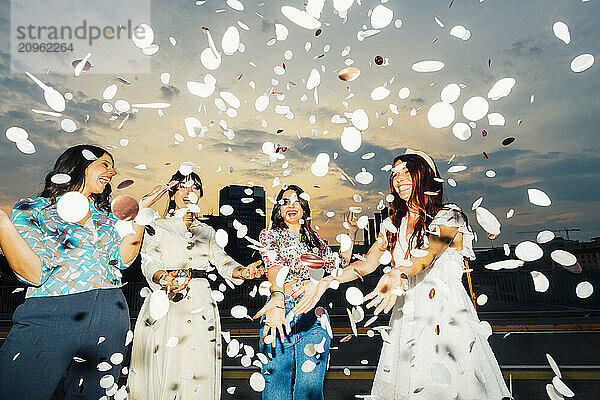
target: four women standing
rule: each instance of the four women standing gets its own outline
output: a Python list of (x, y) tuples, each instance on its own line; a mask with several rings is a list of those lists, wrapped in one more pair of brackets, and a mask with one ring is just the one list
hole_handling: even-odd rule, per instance
[[(498, 399), (510, 396), (488, 342), (489, 327), (481, 323), (461, 283), (464, 257), (473, 258), (472, 235), (464, 215), (457, 206), (443, 203), (443, 187), (433, 159), (423, 152), (410, 151), (394, 160), (390, 181), (390, 218), (364, 260), (349, 264), (353, 247), (340, 254), (334, 253), (312, 228), (307, 194), (294, 184), (280, 191), (272, 213), (271, 227), (259, 234), (272, 295), (255, 317), (261, 317), (261, 351), (269, 357), (261, 369), (266, 383), (262, 399), (322, 399), (331, 336), (327, 314), (319, 300), (326, 289), (374, 271), (382, 260), (391, 259), (392, 267), (383, 275), (374, 291), (365, 297), (376, 313), (393, 309), (389, 342), (384, 342), (372, 392), (377, 399), (408, 399), (413, 392), (426, 399), (459, 398)], [(0, 245), (14, 271), (29, 287), (26, 300), (13, 315), (13, 327), (0, 351), (0, 398), (49, 399), (66, 370), (66, 398), (99, 398), (118, 381), (129, 322), (128, 308), (120, 290), (120, 272), (138, 255), (144, 228), (133, 223), (134, 234), (120, 239), (115, 229), (116, 220), (109, 207), (110, 180), (116, 174), (111, 154), (95, 146), (74, 146), (60, 155), (40, 197), (17, 202), (10, 217), (0, 211)], [(153, 290), (167, 290), (170, 298), (169, 312), (159, 320), (152, 319), (148, 297), (137, 320), (129, 383), (130, 399), (158, 399), (187, 398), (195, 394), (204, 399), (220, 399), (221, 348), (219, 314), (208, 283), (211, 262), (225, 279), (236, 284), (262, 275), (257, 262), (245, 268), (231, 259), (215, 241), (215, 231), (184, 210), (203, 195), (199, 176), (174, 174), (171, 185), (158, 186), (139, 203), (148, 208), (171, 189), (167, 218), (157, 220), (144, 238), (142, 270)], [(57, 210), (57, 200), (69, 191), (77, 191), (89, 200), (89, 213), (78, 222), (65, 222)], [(52, 178), (59, 173), (70, 177), (68, 184), (56, 184)], [(346, 218), (354, 237), (357, 231), (355, 217)], [(341, 268), (335, 276), (323, 274)]]

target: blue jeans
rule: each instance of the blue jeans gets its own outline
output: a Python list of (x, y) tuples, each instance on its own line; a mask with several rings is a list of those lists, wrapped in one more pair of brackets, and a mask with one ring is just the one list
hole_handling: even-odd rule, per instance
[[(265, 379), (266, 385), (262, 395), (262, 400), (323, 400), (323, 386), (329, 353), (330, 338), (326, 330), (315, 316), (314, 310), (293, 319), (290, 333), (286, 335), (283, 345), (278, 337), (275, 349), (271, 344), (264, 345), (261, 340), (259, 345), (260, 351), (269, 358), (269, 362), (263, 366), (261, 372)], [(304, 349), (307, 344), (315, 345), (322, 342), (325, 337), (324, 352), (310, 357), (305, 354)], [(290, 296), (285, 296), (285, 303), (286, 315), (301, 298), (294, 299)], [(302, 364), (308, 360), (313, 361), (317, 366), (310, 372), (302, 372)], [(295, 372), (294, 384), (292, 389), (292, 377)], [(262, 336), (264, 325), (260, 329), (260, 338)]]
[[(130, 325), (128, 306), (121, 290), (114, 288), (93, 290), (81, 293), (58, 296), (29, 298), (17, 308), (13, 315), (13, 325), (0, 351), (0, 399), (46, 400), (51, 398), (66, 370), (66, 376), (64, 381), (65, 399), (95, 400), (105, 395), (105, 389), (101, 388), (99, 382), (104, 375), (111, 375), (117, 383), (122, 365), (113, 365), (109, 357), (118, 352), (126, 356), (125, 338)], [(97, 369), (97, 365), (104, 361), (113, 366), (109, 371), (102, 372)], [(86, 361), (75, 361), (72, 357), (80, 357)], [(98, 343), (101, 336), (105, 338), (103, 342)]]

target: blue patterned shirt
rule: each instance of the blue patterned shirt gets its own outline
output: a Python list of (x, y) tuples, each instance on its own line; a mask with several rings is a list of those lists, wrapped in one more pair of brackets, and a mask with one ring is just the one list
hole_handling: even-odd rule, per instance
[(115, 229), (116, 217), (111, 213), (99, 210), (91, 200), (90, 203), (91, 221), (85, 225), (67, 222), (60, 218), (57, 212), (56, 203), (51, 205), (49, 199), (40, 197), (23, 199), (15, 204), (10, 217), (17, 230), (42, 261), (40, 285), (35, 285), (17, 274), (18, 279), (29, 285), (26, 298), (64, 295), (84, 292), (96, 289), (116, 288), (121, 286), (121, 270), (130, 266), (123, 264), (119, 251), (120, 237)]

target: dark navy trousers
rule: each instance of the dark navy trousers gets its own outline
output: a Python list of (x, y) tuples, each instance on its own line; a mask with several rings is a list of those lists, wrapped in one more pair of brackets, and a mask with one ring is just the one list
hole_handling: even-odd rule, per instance
[[(130, 326), (129, 311), (121, 289), (99, 289), (81, 293), (60, 296), (27, 298), (13, 313), (13, 325), (0, 351), (0, 399), (46, 400), (51, 398), (66, 371), (66, 376), (64, 384), (65, 399), (98, 399), (107, 393), (100, 385), (101, 378), (106, 375), (112, 375), (116, 384), (123, 365), (114, 365), (109, 358), (116, 353), (126, 356), (125, 339)], [(111, 368), (107, 371), (99, 371), (97, 367), (102, 361), (110, 364)], [(118, 361), (119, 355), (112, 359)]]

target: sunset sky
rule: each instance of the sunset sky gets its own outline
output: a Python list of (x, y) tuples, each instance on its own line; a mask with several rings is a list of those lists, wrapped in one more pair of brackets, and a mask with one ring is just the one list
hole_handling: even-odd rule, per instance
[[(330, 242), (341, 231), (342, 213), (350, 206), (363, 206), (363, 215), (371, 215), (387, 191), (388, 173), (380, 169), (408, 148), (423, 149), (435, 159), (443, 179), (454, 178), (456, 187), (445, 184), (446, 197), (467, 212), (472, 226), (479, 234), (478, 247), (535, 240), (536, 232), (546, 229), (581, 228), (570, 237), (581, 241), (600, 235), (600, 141), (597, 130), (600, 125), (600, 79), (598, 61), (583, 73), (571, 72), (571, 60), (585, 52), (600, 57), (600, 1), (559, 0), (455, 0), (450, 8), (450, 1), (364, 1), (352, 4), (345, 21), (335, 12), (332, 1), (326, 0), (320, 19), (322, 34), (296, 25), (282, 14), (280, 6), (289, 5), (304, 10), (304, 1), (291, 0), (258, 2), (241, 0), (245, 11), (235, 11), (223, 1), (209, 0), (203, 4), (176, 0), (152, 3), (150, 24), (160, 51), (150, 57), (150, 73), (121, 72), (95, 73), (108, 70), (126, 49), (138, 55), (140, 51), (131, 40), (116, 43), (118, 56), (95, 57), (93, 47), (64, 54), (34, 75), (63, 94), (72, 93), (62, 117), (35, 114), (30, 109), (50, 110), (39, 87), (23, 73), (10, 72), (10, 7), (0, 9), (0, 111), (3, 131), (14, 125), (27, 130), (37, 152), (23, 155), (4, 135), (0, 143), (0, 206), (7, 212), (18, 199), (35, 195), (51, 165), (64, 148), (83, 143), (118, 146), (112, 152), (119, 174), (113, 181), (113, 186), (127, 178), (136, 182), (126, 189), (113, 191), (139, 197), (170, 176), (184, 160), (200, 165), (198, 172), (205, 183), (205, 195), (198, 204), (205, 213), (218, 210), (218, 189), (228, 184), (252, 184), (264, 186), (268, 196), (275, 197), (281, 186), (272, 187), (273, 178), (300, 185), (310, 194), (315, 223)], [(517, 79), (511, 94), (496, 101), (489, 99), (490, 111), (504, 115), (506, 126), (489, 126), (487, 117), (478, 121), (471, 138), (463, 142), (452, 135), (452, 126), (436, 129), (428, 123), (427, 112), (440, 98), (441, 89), (452, 82), (465, 86), (455, 104), (456, 122), (469, 122), (462, 114), (462, 105), (472, 96), (486, 97), (493, 84), (505, 76)], [(118, 130), (125, 113), (112, 122), (102, 108), (102, 91), (113, 83), (119, 88), (111, 103), (119, 99), (133, 103), (170, 102), (161, 118), (155, 109), (140, 109)], [(360, 108), (367, 112), (370, 126), (362, 132), (362, 146), (354, 153), (341, 147), (340, 137), (346, 124), (332, 123), (331, 118)], [(485, 197), (481, 205), (491, 211), (502, 223), (502, 234), (494, 243), (487, 240), (470, 206), (480, 196)], [(371, 29), (370, 10), (381, 4), (393, 11), (393, 20), (376, 35), (358, 41), (357, 31)], [(201, 63), (200, 54), (209, 44), (203, 25), (209, 28), (223, 60), (219, 68), (210, 72)], [(73, 60), (83, 58), (89, 50), (93, 69), (80, 75), (52, 73), (53, 63), (71, 64)], [(225, 56), (220, 41), (229, 25), (237, 28), (246, 51)], [(221, 91), (229, 91), (242, 101), (235, 118), (220, 114), (215, 102)], [(188, 81), (202, 82), (208, 72), (216, 78), (216, 91), (208, 99), (195, 96), (185, 87)], [(194, 116), (206, 126), (215, 121), (202, 138), (189, 137), (183, 120)], [(318, 153), (330, 154), (329, 174), (319, 179), (309, 169)], [(284, 159), (273, 162), (260, 150), (266, 141), (288, 146)], [(542, 189), (552, 200), (551, 207), (539, 207), (528, 202), (527, 188)], [(347, 58), (362, 71), (357, 80), (343, 83), (337, 76)], [(439, 60), (446, 64), (440, 72), (418, 73), (410, 67), (421, 60)], [(340, 180), (340, 169), (353, 178), (363, 167), (375, 176), (369, 185)], [(273, 93), (268, 108), (259, 114), (254, 107), (255, 99), (270, 90), (286, 95), (280, 102)], [(320, 71), (319, 104), (315, 104), (314, 93), (305, 87), (312, 68)], [(569, 26), (571, 41), (568, 45), (554, 36), (552, 25), (559, 20)], [(283, 24), (290, 30), (287, 39), (268, 45), (275, 36), (275, 23)], [(471, 30), (471, 37), (465, 41), (448, 34), (455, 24)], [(392, 91), (386, 99), (374, 101), (369, 94), (380, 85)], [(78, 127), (74, 134), (61, 131), (61, 118), (72, 118)], [(295, 117), (291, 120), (275, 112), (275, 105), (289, 106)], [(127, 0), (121, 9), (105, 10), (120, 22), (127, 13)], [(235, 133), (235, 139), (229, 141), (218, 124), (223, 119)], [(74, 7), (72, 16), (74, 24), (86, 16), (89, 10)], [(448, 167), (459, 165), (468, 166), (464, 172), (447, 173)], [(410, 97), (401, 100), (397, 92), (404, 87), (410, 88)], [(159, 76), (166, 71), (172, 75), (168, 85), (162, 84)], [(285, 75), (276, 75), (273, 67), (286, 63)], [(388, 59), (388, 65), (376, 65), (373, 60), (378, 55)], [(287, 161), (292, 174), (283, 177), (282, 164)], [(509, 147), (500, 144), (505, 137), (517, 138)], [(175, 134), (183, 135), (184, 141), (175, 145)], [(129, 86), (118, 81), (117, 75), (132, 82)], [(361, 155), (374, 152), (374, 157), (365, 161)], [(487, 170), (495, 170), (496, 178), (486, 177)], [(328, 210), (337, 214), (326, 224)], [(508, 209), (515, 209), (513, 218), (506, 219)], [(352, 197), (357, 193), (363, 198), (359, 205)], [(286, 49), (293, 53), (291, 60), (284, 59)], [(340, 55), (346, 46), (351, 47), (348, 56)], [(241, 28), (237, 21), (249, 26), (249, 32)], [(128, 139), (128, 146), (120, 146), (120, 139)], [(146, 163), (147, 171), (133, 168)], [(166, 201), (156, 207), (162, 212)]]

